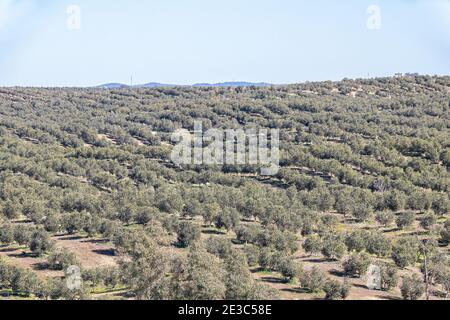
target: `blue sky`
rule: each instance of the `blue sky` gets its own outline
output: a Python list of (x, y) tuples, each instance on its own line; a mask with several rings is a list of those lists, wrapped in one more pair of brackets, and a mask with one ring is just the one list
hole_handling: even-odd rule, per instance
[[(4, 0), (0, 0), (0, 86), (88, 86), (111, 82), (129, 83), (132, 74), (136, 83), (155, 82), (189, 84), (200, 82), (244, 81), (283, 83), (350, 78), (391, 75), (397, 72), (417, 72), (427, 74), (450, 74), (450, 0), (261, 0)], [(78, 5), (81, 10), (80, 30), (68, 30), (66, 9), (70, 5)], [(367, 29), (367, 7), (377, 5), (381, 11), (381, 30)]]

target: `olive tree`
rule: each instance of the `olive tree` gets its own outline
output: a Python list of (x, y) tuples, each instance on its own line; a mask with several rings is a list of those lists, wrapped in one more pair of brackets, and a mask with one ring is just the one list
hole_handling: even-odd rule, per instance
[(29, 247), (32, 252), (38, 256), (41, 256), (52, 249), (54, 245), (54, 243), (50, 238), (49, 234), (44, 230), (40, 229), (34, 231), (31, 237)]
[(381, 211), (376, 214), (376, 221), (381, 225), (385, 227), (389, 227), (394, 221), (395, 219), (395, 215), (390, 211)]
[(425, 291), (425, 286), (422, 280), (415, 274), (411, 277), (407, 276), (403, 278), (403, 281), (401, 287), (401, 292), (403, 299), (408, 300), (416, 300), (420, 299), (423, 295)]
[(55, 270), (64, 270), (73, 265), (77, 265), (79, 264), (77, 259), (74, 253), (71, 252), (66, 250), (56, 250), (51, 252), (47, 258), (47, 263), (50, 269)]
[(322, 241), (320, 237), (316, 235), (311, 235), (313, 236), (308, 236), (303, 243), (303, 248), (305, 251), (307, 253), (311, 255), (317, 254), (321, 252), (322, 248)]
[(432, 230), (435, 225), (437, 222), (437, 217), (436, 215), (432, 213), (428, 213), (423, 216), (420, 221), (420, 224), (422, 228), (428, 231)]
[(303, 276), (300, 279), (300, 283), (302, 287), (302, 288), (307, 289), (312, 293), (317, 293), (323, 290), (324, 286), (326, 282), (326, 277), (324, 273), (319, 269), (315, 266), (312, 270), (304, 272)]
[(197, 240), (200, 239), (201, 233), (200, 227), (190, 222), (184, 221), (180, 223), (178, 227), (177, 234), (178, 245), (182, 247), (187, 247)]
[(349, 296), (351, 287), (349, 283), (345, 281), (345, 282), (342, 283), (336, 280), (328, 280), (325, 284), (323, 289), (325, 292), (325, 299), (328, 300), (345, 300)]
[(361, 253), (357, 254), (352, 254), (348, 259), (344, 261), (343, 265), (345, 274), (350, 277), (360, 277), (364, 275), (366, 273), (371, 262), (370, 256), (368, 254), (364, 253)]
[(397, 266), (400, 268), (404, 268), (411, 265), (415, 264), (417, 262), (419, 253), (419, 245), (417, 239), (413, 237), (406, 237), (404, 238), (400, 238), (397, 242), (393, 247), (392, 254), (392, 258)]
[(398, 280), (397, 269), (393, 266), (389, 264), (385, 264), (381, 266), (381, 290), (385, 291), (389, 291), (397, 286), (398, 282)]
[(342, 237), (338, 235), (328, 235), (323, 239), (323, 243), (321, 252), (327, 259), (332, 260), (339, 260), (343, 257), (346, 252), (346, 247)]
[(195, 245), (191, 247), (188, 257), (183, 261), (179, 261), (175, 264), (171, 283), (171, 291), (174, 299), (193, 300), (220, 300), (226, 298), (227, 290), (225, 279), (226, 274), (219, 259), (213, 255), (208, 253), (201, 245)]
[(415, 213), (413, 212), (406, 212), (399, 214), (397, 218), (396, 219), (396, 223), (399, 229), (403, 229), (411, 227), (415, 221), (416, 217)]
[(450, 220), (448, 220), (444, 225), (444, 226), (441, 232), (441, 239), (444, 244), (448, 245), (450, 242)]

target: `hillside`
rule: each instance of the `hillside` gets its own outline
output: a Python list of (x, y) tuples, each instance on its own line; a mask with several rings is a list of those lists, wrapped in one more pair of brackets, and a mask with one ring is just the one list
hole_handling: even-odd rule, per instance
[[(444, 299), (450, 291), (450, 219), (450, 77), (408, 76), (402, 77), (271, 86), (266, 84), (230, 84), (183, 87), (160, 87), (156, 84), (132, 88), (118, 84), (86, 89), (0, 88), (0, 295), (9, 299), (226, 299), (385, 299), (418, 298)], [(175, 144), (171, 138), (176, 129), (194, 130), (194, 121), (201, 120), (204, 128), (231, 129), (268, 128), (280, 131), (280, 169), (274, 176), (263, 176), (256, 165), (175, 165), (170, 157)], [(370, 264), (380, 267), (382, 290), (369, 290), (366, 273)], [(67, 289), (67, 267), (80, 266), (83, 285), (73, 290)]]

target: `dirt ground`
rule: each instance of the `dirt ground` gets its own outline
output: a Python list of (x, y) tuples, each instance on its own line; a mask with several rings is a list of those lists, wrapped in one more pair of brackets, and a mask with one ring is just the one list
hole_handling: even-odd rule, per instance
[[(81, 265), (85, 268), (90, 268), (112, 266), (116, 264), (118, 259), (114, 254), (114, 246), (106, 240), (82, 237), (74, 235), (54, 236), (53, 239), (57, 247), (66, 249), (75, 254)], [(12, 264), (35, 271), (39, 277), (44, 278), (63, 276), (63, 272), (52, 271), (45, 268), (45, 257), (37, 258), (30, 254), (28, 248), (6, 247), (0, 247), (0, 255)], [(303, 291), (298, 283), (285, 283), (280, 275), (276, 273), (253, 270), (254, 278), (278, 290), (280, 298), (284, 300), (305, 300), (324, 299), (324, 294), (313, 294)], [(331, 278), (344, 281), (345, 277), (343, 273), (342, 262), (331, 262), (326, 260), (321, 256), (309, 256), (300, 249), (294, 256), (296, 262), (303, 266), (304, 270), (310, 270), (314, 267), (318, 268)], [(348, 281), (352, 287), (348, 300), (401, 300), (401, 295), (399, 287), (389, 292), (369, 290), (366, 285), (366, 278), (349, 278)], [(217, 232), (210, 228), (204, 228), (202, 235), (204, 241), (211, 237), (233, 237), (233, 235)], [(181, 249), (168, 246), (163, 249), (167, 256), (175, 256), (187, 253)], [(409, 268), (399, 273), (400, 279), (403, 275), (414, 273), (421, 274), (417, 268)], [(297, 247), (301, 248), (300, 241)], [(202, 224), (201, 220), (196, 223)]]
[[(52, 238), (56, 243), (57, 247), (66, 249), (74, 253), (82, 266), (86, 268), (90, 268), (115, 265), (116, 259), (114, 255), (113, 246), (109, 243), (99, 240), (74, 236), (57, 236)], [(45, 278), (58, 276), (62, 276), (63, 272), (52, 271), (45, 268), (46, 257), (34, 257), (27, 248), (5, 247), (0, 247), (0, 256), (4, 257), (9, 262), (19, 267), (30, 269), (36, 272), (40, 277)]]
[[(255, 278), (265, 283), (278, 290), (280, 295), (280, 298), (284, 300), (305, 300), (323, 299), (325, 294), (319, 294), (317, 295), (306, 292), (297, 284), (287, 284), (282, 281), (281, 276), (267, 274), (255, 273)], [(401, 300), (400, 290), (397, 288), (391, 292), (377, 291), (369, 290), (366, 286), (365, 279), (347, 278), (348, 281), (352, 286), (348, 300)], [(304, 266), (304, 270), (308, 271), (316, 267), (322, 271), (330, 278), (342, 281), (345, 279), (342, 273), (341, 262), (329, 262), (324, 260), (320, 257), (314, 257), (304, 256), (296, 260)]]
[[(303, 266), (304, 270), (308, 271), (316, 267), (323, 271), (327, 277), (341, 281), (347, 280), (351, 286), (350, 294), (347, 300), (402, 300), (400, 289), (401, 280), (399, 280), (399, 286), (388, 292), (368, 289), (366, 284), (367, 280), (364, 277), (360, 278), (346, 278), (343, 272), (342, 262), (338, 261), (328, 261), (320, 256), (309, 256), (299, 251), (296, 255), (296, 261)], [(324, 294), (312, 294), (303, 290), (298, 283), (285, 283), (281, 275), (274, 273), (254, 272), (254, 278), (278, 290), (281, 300), (320, 300), (324, 298)], [(399, 279), (405, 275), (410, 275), (413, 273), (420, 275), (420, 271), (416, 268), (410, 267), (398, 273)], [(439, 300), (433, 295), (430, 300)], [(440, 288), (433, 288), (438, 290)]]

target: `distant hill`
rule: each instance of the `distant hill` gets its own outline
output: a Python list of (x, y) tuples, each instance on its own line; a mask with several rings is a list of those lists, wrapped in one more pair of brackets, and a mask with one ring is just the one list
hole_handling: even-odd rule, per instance
[(259, 83), (243, 82), (225, 82), (221, 83), (217, 83), (215, 84), (203, 83), (195, 84), (192, 86), (197, 87), (236, 87), (255, 86), (271, 86), (271, 84), (267, 83), (262, 83), (264, 82)]
[(116, 89), (125, 88), (129, 87), (129, 86), (119, 83), (106, 83), (108, 84), (103, 84), (99, 86), (98, 87), (98, 88), (109, 89)]
[(166, 84), (165, 84), (154, 82), (144, 84), (140, 85), (133, 86), (136, 87), (154, 88), (163, 87), (173, 87), (178, 85)]
[[(248, 87), (253, 86), (260, 87), (271, 86), (271, 84), (262, 82), (261, 83), (243, 82), (227, 82), (211, 84), (209, 83), (199, 83), (192, 85), (186, 85), (164, 84), (156, 82), (152, 82), (138, 85), (134, 85), (133, 88), (150, 88), (173, 87)], [(130, 88), (131, 86), (125, 84), (117, 83), (109, 83), (103, 84), (96, 88), (111, 89), (115, 89)]]

